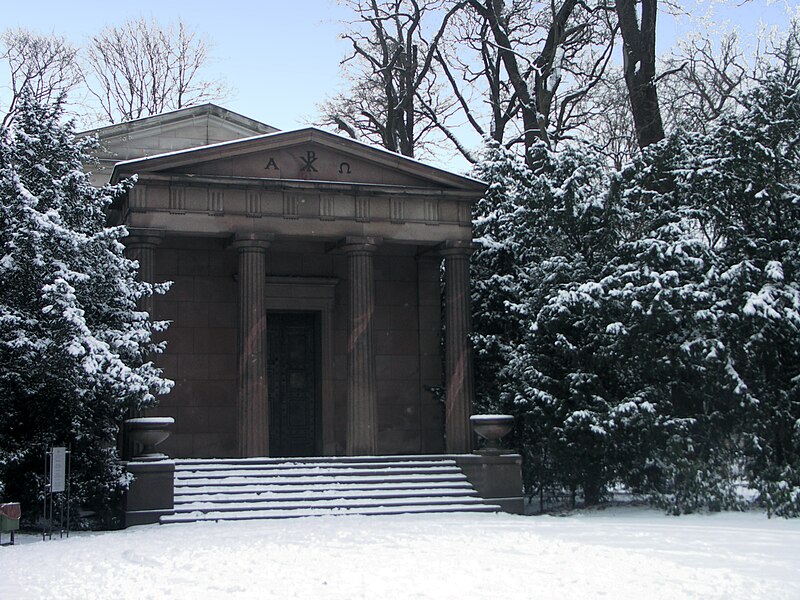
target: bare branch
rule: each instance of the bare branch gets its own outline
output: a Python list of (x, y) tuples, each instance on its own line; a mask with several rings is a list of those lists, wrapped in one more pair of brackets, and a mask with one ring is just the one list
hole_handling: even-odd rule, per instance
[(0, 58), (6, 61), (9, 68), (11, 97), (6, 108), (2, 122), (5, 127), (14, 120), (19, 100), (23, 90), (27, 89), (39, 103), (51, 103), (67, 94), (81, 82), (81, 75), (77, 63), (77, 49), (64, 38), (56, 35), (39, 35), (24, 29), (5, 30), (0, 39), (2, 46)]
[(180, 21), (165, 27), (154, 20), (140, 18), (128, 21), (117, 27), (108, 27), (91, 39), (86, 52), (89, 75), (86, 86), (100, 104), (104, 119), (111, 123), (133, 119), (225, 98), (229, 92), (224, 83), (202, 79), (199, 75), (208, 59), (210, 43)]

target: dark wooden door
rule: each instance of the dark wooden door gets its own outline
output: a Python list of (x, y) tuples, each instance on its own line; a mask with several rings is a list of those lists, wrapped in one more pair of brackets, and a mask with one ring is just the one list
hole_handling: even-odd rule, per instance
[(268, 346), (268, 386), (270, 413), (270, 456), (313, 456), (317, 454), (318, 374), (319, 370), (317, 314), (313, 313), (276, 313), (267, 314)]

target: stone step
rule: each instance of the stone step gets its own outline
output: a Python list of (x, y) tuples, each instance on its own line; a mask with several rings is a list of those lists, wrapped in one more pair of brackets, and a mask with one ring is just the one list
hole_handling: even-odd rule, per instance
[(175, 496), (175, 510), (183, 510), (188, 507), (203, 508), (210, 503), (236, 505), (262, 503), (301, 502), (316, 501), (323, 502), (341, 500), (386, 499), (427, 498), (431, 497), (442, 498), (478, 498), (474, 490), (470, 488), (460, 489), (447, 489), (430, 488), (426, 489), (390, 490), (342, 490), (332, 489), (310, 490), (302, 490), (292, 493), (213, 493)]
[(263, 457), (241, 458), (219, 458), (213, 459), (198, 458), (176, 459), (176, 468), (182, 466), (217, 465), (221, 464), (240, 465), (244, 466), (255, 464), (273, 465), (300, 464), (306, 465), (331, 463), (350, 464), (372, 464), (379, 466), (389, 463), (415, 463), (456, 464), (454, 459), (447, 455), (392, 455), (388, 456), (334, 456), (312, 457)]
[(328, 468), (310, 468), (299, 466), (294, 468), (276, 469), (237, 469), (233, 468), (212, 470), (208, 469), (194, 471), (176, 470), (176, 481), (182, 482), (199, 479), (216, 479), (245, 476), (250, 477), (284, 478), (307, 477), (335, 477), (342, 476), (351, 478), (364, 476), (373, 477), (377, 475), (397, 477), (404, 476), (411, 476), (418, 477), (428, 475), (456, 475), (461, 474), (461, 470), (456, 466), (409, 468), (366, 469), (350, 468), (343, 469), (334, 467)]
[(202, 521), (213, 521), (267, 519), (294, 518), (315, 516), (364, 515), (390, 515), (413, 514), (450, 513), (482, 513), (497, 512), (501, 510), (500, 505), (482, 504), (465, 504), (453, 503), (437, 505), (418, 504), (368, 507), (332, 508), (311, 508), (290, 510), (221, 512), (212, 511), (169, 515), (161, 517), (161, 523), (186, 523)]
[(393, 514), (433, 512), (491, 512), (499, 510), (500, 506), (484, 503), (453, 459), (445, 457), (396, 457), (317, 457), (306, 459), (257, 458), (253, 459), (192, 459), (176, 461), (174, 515), (162, 517), (161, 523), (197, 521), (284, 518), (301, 516), (363, 514)]
[[(473, 491), (472, 486), (463, 478), (457, 481), (440, 481), (380, 482), (371, 483), (362, 481), (349, 483), (333, 480), (324, 486), (316, 486), (335, 492), (345, 493), (366, 491), (378, 493), (384, 492), (436, 489)], [(175, 487), (175, 498), (190, 497), (207, 494), (282, 494), (301, 493), (313, 488), (306, 484), (284, 483), (276, 485), (264, 484), (251, 484), (225, 485), (217, 484), (206, 486), (189, 486), (183, 485)]]
[(326, 469), (346, 470), (351, 469), (366, 470), (440, 468), (452, 468), (457, 466), (456, 461), (449, 459), (408, 461), (410, 460), (384, 460), (384, 461), (360, 459), (353, 457), (349, 460), (331, 458), (302, 460), (292, 459), (284, 459), (280, 462), (275, 459), (222, 459), (213, 461), (205, 459), (198, 460), (188, 459), (176, 461), (176, 472), (200, 472), (226, 470), (240, 470), (244, 471), (267, 470)]
[(374, 484), (389, 483), (406, 483), (417, 482), (421, 484), (427, 483), (466, 482), (468, 478), (462, 473), (457, 473), (441, 475), (381, 475), (377, 473), (367, 477), (349, 476), (301, 477), (278, 477), (241, 475), (219, 478), (176, 479), (175, 488), (210, 487), (217, 485), (225, 486), (236, 485), (332, 485), (344, 483), (370, 483)]
[(442, 497), (419, 495), (415, 497), (402, 497), (380, 498), (366, 496), (358, 498), (320, 498), (302, 497), (296, 500), (270, 500), (245, 503), (211, 501), (187, 503), (175, 506), (175, 514), (192, 513), (198, 511), (205, 513), (210, 512), (270, 511), (275, 510), (300, 510), (318, 508), (354, 509), (405, 506), (436, 506), (456, 504), (468, 506), (477, 505), (484, 506), (484, 501), (476, 496), (453, 498), (448, 496)]

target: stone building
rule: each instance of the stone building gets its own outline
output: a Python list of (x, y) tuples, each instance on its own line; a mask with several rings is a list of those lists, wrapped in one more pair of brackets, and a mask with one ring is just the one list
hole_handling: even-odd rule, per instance
[(137, 185), (112, 211), (111, 220), (128, 226), (127, 248), (147, 281), (174, 281), (169, 294), (151, 299), (147, 307), (156, 319), (170, 319), (167, 352), (156, 360), (176, 385), (155, 412), (176, 417), (176, 429), (162, 449), (177, 457), (303, 456), (461, 453), (471, 451), (470, 415), (473, 395), (470, 352), (469, 257), (472, 251), (471, 210), (486, 188), (483, 184), (365, 144), (313, 128), (284, 132), (213, 105), (205, 105), (95, 130), (103, 149), (94, 168), (96, 183), (138, 175)]

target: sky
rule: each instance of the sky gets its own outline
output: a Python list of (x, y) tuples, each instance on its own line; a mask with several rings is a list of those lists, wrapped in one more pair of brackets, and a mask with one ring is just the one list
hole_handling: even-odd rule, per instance
[[(283, 130), (306, 126), (316, 119), (318, 105), (343, 87), (339, 61), (347, 54), (348, 44), (339, 38), (344, 22), (351, 17), (350, 11), (333, 0), (266, 0), (259, 2), (236, 0), (139, 0), (135, 2), (41, 0), (14, 1), (3, 7), (0, 29), (23, 27), (37, 32), (62, 34), (78, 46), (105, 26), (114, 25), (139, 16), (152, 17), (163, 23), (180, 18), (213, 43), (212, 57), (205, 74), (213, 78), (224, 78), (233, 90), (231, 97), (220, 103), (229, 109)], [(691, 16), (674, 18), (665, 13), (659, 15), (658, 43), (662, 53), (688, 32), (696, 28), (738, 27), (745, 37), (754, 35), (761, 25), (785, 27), (788, 20), (787, 10), (800, 11), (800, 0), (728, 0), (680, 0)], [(0, 73), (0, 87), (7, 82), (6, 73)]]

